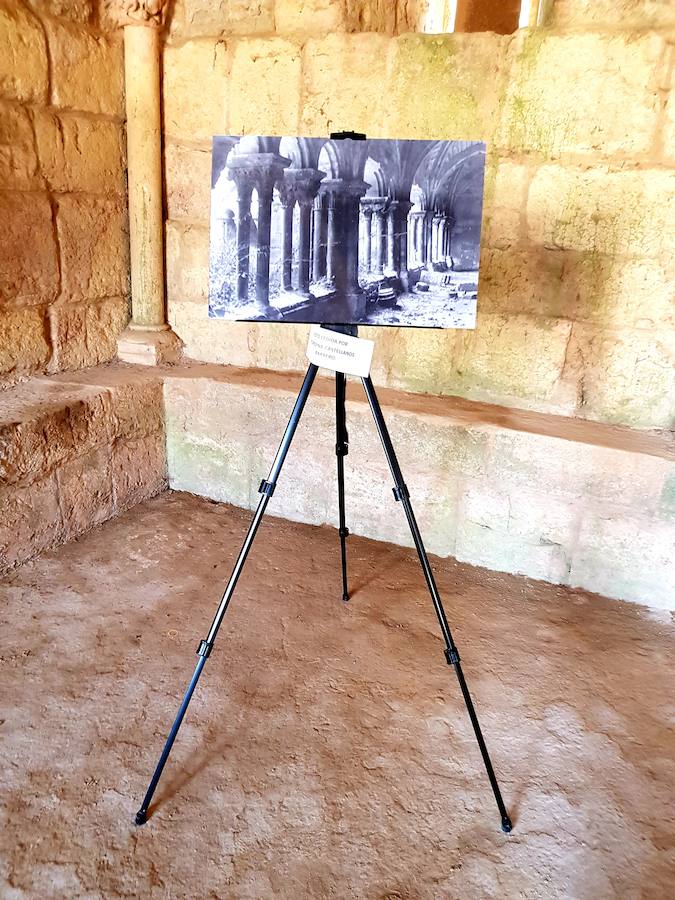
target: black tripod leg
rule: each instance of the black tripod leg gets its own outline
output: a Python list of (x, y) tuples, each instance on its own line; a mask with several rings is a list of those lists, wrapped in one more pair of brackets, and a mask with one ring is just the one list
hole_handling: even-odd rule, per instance
[(395, 484), (393, 491), (396, 500), (402, 503), (437, 616), (446, 646), (445, 653), (447, 663), (454, 667), (482, 757), (501, 817), (502, 830), (507, 833), (512, 830), (512, 824), (505, 807), (480, 726), (461, 666), (459, 653), (453, 639), (441, 600), (412, 508), (409, 497), (381, 409), (371, 379), (362, 377), (363, 384), (376, 425)]
[(346, 377), (344, 373), (336, 372), (336, 444), (339, 516), (339, 532), (341, 548), (342, 581), (343, 589), (343, 601), (349, 601), (347, 574), (346, 547), (346, 538), (349, 534), (346, 524), (345, 504), (344, 469), (344, 458), (348, 452), (348, 434), (346, 424), (346, 410), (345, 406), (346, 384)]
[(306, 374), (267, 480), (262, 481), (259, 490), (261, 497), (206, 639), (200, 642), (197, 652), (199, 659), (168, 737), (142, 804), (135, 818), (135, 824), (142, 825), (147, 819), (148, 809), (186, 711), (206, 661), (211, 652), (215, 640), (268, 502), (274, 491), (279, 475), (313, 383), (318, 370), (317, 366), (310, 364)]

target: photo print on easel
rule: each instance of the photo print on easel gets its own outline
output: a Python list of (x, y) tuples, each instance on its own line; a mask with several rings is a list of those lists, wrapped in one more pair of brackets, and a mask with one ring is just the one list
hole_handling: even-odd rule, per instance
[(291, 137), (217, 136), (213, 140), (210, 233), (209, 316), (233, 320), (408, 326), (443, 328), (475, 328), (485, 159), (484, 142), (377, 139), (362, 140)]

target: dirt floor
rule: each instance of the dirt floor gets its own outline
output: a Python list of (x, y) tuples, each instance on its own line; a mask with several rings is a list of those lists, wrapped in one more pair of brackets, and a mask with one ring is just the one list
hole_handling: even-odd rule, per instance
[(672, 898), (675, 869), (673, 686), (673, 626), (668, 615), (450, 561), (432, 561), (515, 828), (504, 836), (452, 669), (445, 664), (435, 616), (413, 551), (350, 537), (351, 603), (341, 601), (336, 531), (266, 519), (158, 790), (152, 816), (142, 829), (132, 821), (187, 682), (249, 519), (249, 513), (185, 495), (167, 493), (22, 568), (0, 582), (0, 762), (3, 774), (0, 819), (0, 898), (419, 898)]

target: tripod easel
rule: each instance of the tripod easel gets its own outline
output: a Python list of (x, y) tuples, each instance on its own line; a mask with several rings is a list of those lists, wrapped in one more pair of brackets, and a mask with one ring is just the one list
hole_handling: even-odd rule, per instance
[[(262, 481), (259, 490), (261, 496), (233, 570), (206, 638), (200, 642), (197, 651), (199, 659), (169, 734), (142, 804), (134, 819), (139, 826), (147, 821), (148, 809), (203, 668), (211, 651), (257, 531), (276, 484), (318, 370), (317, 366), (310, 363), (268, 477)], [(507, 833), (512, 830), (512, 824), (505, 807), (461, 666), (459, 653), (452, 635), (413, 511), (408, 490), (405, 484), (371, 378), (367, 376), (361, 379), (394, 482), (393, 495), (403, 507), (432, 600), (445, 644), (446, 663), (454, 668), (500, 814), (502, 830)], [(339, 532), (341, 548), (343, 600), (349, 600), (347, 579), (346, 540), (349, 533), (345, 523), (344, 458), (348, 451), (345, 399), (346, 391), (346, 375), (336, 371), (336, 445), (339, 510)], [(353, 334), (357, 330), (352, 326), (332, 326), (332, 330), (341, 330)]]

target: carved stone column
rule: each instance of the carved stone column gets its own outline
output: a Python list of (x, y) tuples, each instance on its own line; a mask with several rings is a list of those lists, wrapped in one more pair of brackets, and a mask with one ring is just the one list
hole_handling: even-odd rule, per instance
[(250, 174), (242, 171), (237, 171), (237, 174), (232, 176), (237, 188), (236, 243), (237, 247), (236, 262), (236, 291), (238, 301), (243, 304), (248, 303), (249, 295), (250, 247), (251, 225), (251, 204), (253, 184)]
[(382, 275), (384, 271), (384, 267), (387, 255), (387, 227), (386, 204), (386, 200), (382, 200), (378, 203), (373, 205), (373, 210), (375, 214), (376, 226), (375, 224), (377, 241), (376, 248), (376, 260), (375, 271), (377, 275)]
[(395, 239), (396, 231), (396, 224), (397, 206), (396, 201), (391, 201), (387, 213), (387, 250), (386, 269), (388, 273), (394, 273), (396, 270), (395, 256), (396, 258), (396, 243)]
[(130, 324), (118, 340), (118, 357), (124, 361), (152, 365), (177, 362), (181, 353), (181, 342), (167, 325), (164, 288), (163, 204), (161, 149), (160, 93), (160, 34), (168, 0), (106, 0), (106, 9), (124, 30), (125, 81), (131, 286), (132, 315)]
[(432, 223), (432, 255), (431, 262), (434, 263), (440, 262), (442, 257), (441, 232), (441, 228), (444, 218), (440, 213), (436, 213), (433, 218)]
[(410, 201), (392, 201), (394, 221), (394, 234), (393, 238), (394, 248), (394, 270), (400, 280), (403, 290), (407, 292), (409, 287), (408, 270), (408, 217), (411, 206)]
[(325, 176), (323, 172), (315, 169), (287, 169), (284, 173), (284, 181), (287, 188), (294, 196), (299, 206), (299, 278), (298, 291), (303, 294), (309, 295), (311, 254), (311, 221), (312, 209), (322, 180)]
[[(346, 304), (346, 314), (351, 318), (359, 318), (365, 313), (366, 303), (365, 295), (360, 286), (358, 278), (359, 254), (359, 224), (360, 202), (368, 187), (368, 183), (361, 181), (350, 181), (345, 183), (343, 199), (344, 238), (345, 250), (345, 265), (344, 280), (337, 284), (341, 302)], [(335, 321), (345, 321), (339, 318)]]
[(342, 213), (344, 182), (336, 179), (323, 181), (321, 190), (327, 200), (327, 237), (326, 260), (326, 275), (328, 280), (334, 282), (339, 272), (344, 269), (343, 240), (343, 235), (340, 218)]
[(319, 192), (314, 200), (313, 215), (313, 221), (312, 225), (313, 229), (312, 266), (312, 280), (317, 283), (323, 276), (323, 257), (322, 250), (324, 241), (323, 236), (323, 195)]
[(369, 204), (366, 198), (361, 203), (361, 211), (364, 221), (365, 249), (365, 265), (366, 273), (369, 274), (372, 272), (372, 218), (373, 212), (372, 208)]

